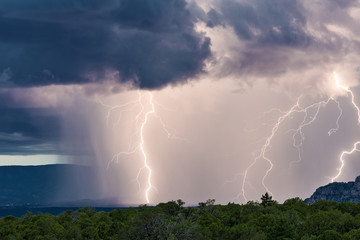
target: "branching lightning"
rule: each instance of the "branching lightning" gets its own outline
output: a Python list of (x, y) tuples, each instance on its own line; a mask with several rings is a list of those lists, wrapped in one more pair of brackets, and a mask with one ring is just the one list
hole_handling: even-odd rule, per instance
[[(331, 182), (334, 182), (342, 173), (342, 171), (345, 165), (345, 163), (344, 158), (343, 160), (344, 155), (350, 155), (359, 150), (357, 147), (360, 143), (360, 141), (356, 141), (353, 145), (353, 146), (352, 150), (348, 151), (343, 151), (340, 156), (340, 167), (336, 170), (338, 170), (338, 172), (335, 176), (331, 178)], [(360, 110), (358, 106), (355, 101), (355, 97), (353, 93), (350, 89), (350, 88), (345, 86), (340, 83), (338, 76), (336, 72), (334, 72), (334, 77), (337, 86), (347, 92), (351, 97), (351, 102), (357, 113), (358, 119), (358, 126), (360, 123)]]
[(346, 91), (351, 96), (351, 100), (352, 104), (356, 110), (358, 117), (358, 125), (360, 125), (360, 110), (356, 103), (355, 102), (355, 97), (353, 93), (350, 89), (350, 88), (345, 86), (340, 83), (338, 76), (336, 72), (333, 73), (336, 84), (337, 87), (342, 89)]
[[(291, 162), (290, 161), (290, 166), (291, 168), (292, 164), (299, 163), (302, 161), (301, 153), (301, 149), (304, 141), (305, 140), (305, 136), (303, 131), (304, 127), (308, 126), (315, 122), (319, 114), (321, 106), (322, 107), (324, 107), (328, 105), (330, 101), (334, 101), (338, 105), (336, 106), (340, 106), (339, 102), (333, 98), (330, 98), (325, 101), (316, 102), (316, 103), (310, 105), (305, 108), (300, 107), (298, 112), (303, 113), (303, 119), (299, 125), (297, 129), (292, 129), (288, 132), (294, 132), (292, 136), (293, 142), (293, 146), (296, 150), (297, 148), (298, 155), (298, 159)], [(338, 129), (339, 124), (338, 123), (339, 119), (341, 118), (342, 112), (341, 107), (339, 113), (336, 123), (336, 128), (333, 128), (328, 131), (328, 135), (329, 133), (330, 132), (334, 133), (339, 130)], [(313, 109), (315, 109), (315, 113), (311, 116), (309, 116), (309, 112)]]
[[(149, 155), (146, 150), (145, 129), (149, 123), (149, 118), (152, 116), (156, 117), (159, 121), (161, 125), (163, 130), (167, 134), (167, 138), (184, 140), (179, 138), (174, 134), (172, 134), (170, 129), (166, 125), (160, 116), (156, 114), (155, 102), (154, 101), (152, 92), (147, 92), (148, 98), (148, 102), (144, 105), (144, 98), (142, 93), (138, 90), (138, 99), (135, 101), (131, 101), (121, 105), (117, 105), (113, 106), (105, 104), (99, 101), (104, 107), (108, 108), (106, 119), (107, 124), (109, 125), (110, 117), (115, 114), (114, 111), (118, 111), (117, 119), (113, 125), (113, 128), (117, 127), (120, 123), (124, 114), (128, 112), (131, 112), (140, 107), (140, 109), (137, 113), (134, 118), (135, 131), (131, 134), (127, 150), (116, 153), (108, 163), (108, 169), (110, 165), (120, 160), (122, 156), (127, 155), (132, 155), (136, 153), (136, 152), (140, 152), (142, 157), (142, 167), (138, 171), (136, 178), (140, 191), (142, 185), (139, 180), (145, 170), (146, 172), (146, 188), (144, 191), (144, 198), (146, 203), (150, 203), (150, 194), (153, 189), (156, 189), (152, 182), (152, 177), (153, 171), (150, 164), (149, 159)], [(138, 139), (137, 141), (133, 139)]]
[[(299, 155), (299, 159), (297, 162), (301, 161), (301, 157), (300, 150), (302, 143), (304, 139), (303, 128), (309, 125), (315, 121), (317, 117), (320, 110), (321, 106), (328, 104), (330, 100), (334, 99), (330, 98), (326, 101), (321, 101), (310, 105), (306, 107), (301, 107), (300, 102), (301, 96), (297, 100), (296, 104), (292, 106), (289, 110), (279, 117), (274, 125), (273, 125), (270, 136), (266, 138), (265, 142), (261, 148), (259, 153), (254, 159), (252, 163), (246, 168), (243, 176), (242, 187), (242, 195), (245, 201), (247, 200), (245, 193), (245, 186), (247, 179), (248, 171), (261, 159), (265, 160), (270, 166), (266, 171), (262, 179), (262, 184), (265, 189), (268, 193), (272, 195), (271, 191), (270, 191), (265, 182), (266, 178), (272, 170), (274, 165), (272, 161), (266, 154), (270, 149), (271, 143), (279, 128), (282, 123), (296, 113), (303, 113), (304, 116), (302, 121), (299, 125), (297, 129), (292, 129), (293, 133), (293, 145), (298, 151)], [(309, 110), (316, 108), (315, 114), (309, 119)], [(297, 144), (296, 138), (298, 135), (300, 139)]]
[[(266, 179), (274, 167), (274, 162), (266, 155), (270, 150), (272, 141), (280, 127), (284, 122), (285, 120), (289, 119), (296, 114), (302, 114), (303, 116), (301, 121), (296, 129), (292, 129), (287, 132), (293, 132), (292, 138), (293, 140), (293, 147), (298, 151), (298, 160), (290, 162), (290, 166), (295, 163), (299, 163), (302, 161), (301, 154), (301, 150), (305, 137), (303, 129), (315, 122), (319, 114), (321, 107), (325, 107), (331, 102), (335, 102), (339, 111), (339, 114), (335, 122), (336, 126), (328, 131), (328, 135), (330, 136), (339, 130), (339, 122), (343, 113), (340, 103), (336, 98), (330, 97), (326, 100), (317, 102), (304, 107), (302, 107), (300, 103), (301, 95), (295, 104), (286, 112), (278, 111), (282, 114), (271, 128), (271, 133), (267, 138), (252, 162), (245, 170), (243, 174), (241, 194), (246, 203), (247, 200), (245, 192), (245, 187), (247, 183), (247, 178), (249, 170), (260, 160), (264, 160), (269, 165), (261, 181), (264, 188), (268, 193), (272, 195), (270, 190), (266, 184)], [(353, 93), (350, 88), (341, 84), (335, 71), (333, 75), (335, 81), (336, 87), (347, 92), (347, 93), (351, 98), (351, 102), (357, 113), (358, 119), (358, 124), (360, 124), (360, 109), (355, 102), (355, 98)], [(335, 176), (331, 178), (331, 183), (341, 175), (345, 162), (343, 158), (345, 155), (349, 155), (359, 150), (357, 145), (360, 145), (360, 141), (355, 142), (351, 151), (342, 151), (340, 158), (340, 166), (337, 170), (339, 171)]]
[[(340, 121), (343, 114), (343, 111), (336, 95), (323, 100), (304, 105), (303, 96), (298, 97), (296, 103), (287, 111), (282, 111), (278, 109), (270, 110), (272, 111), (276, 110), (280, 115), (271, 126), (271, 130), (269, 136), (265, 138), (263, 144), (253, 157), (253, 161), (248, 166), (244, 172), (238, 174), (235, 178), (242, 178), (241, 191), (236, 198), (242, 197), (247, 202), (246, 188), (253, 187), (248, 180), (249, 171), (260, 161), (264, 161), (267, 165), (265, 172), (261, 179), (261, 183), (266, 192), (272, 195), (271, 189), (267, 186), (267, 179), (274, 167), (274, 162), (269, 155), (273, 141), (284, 124), (291, 119), (296, 119), (298, 122), (296, 127), (285, 132), (290, 133), (292, 138), (292, 145), (297, 152), (297, 158), (289, 163), (290, 168), (294, 164), (299, 164), (302, 160), (301, 153), (305, 139), (305, 135), (304, 130), (315, 122), (318, 118), (322, 109), (328, 106), (330, 102), (336, 104), (338, 112), (334, 127), (328, 130), (327, 134), (330, 136), (336, 133), (340, 127)], [(152, 181), (153, 171), (148, 153), (145, 130), (149, 125), (149, 119), (154, 116), (161, 125), (168, 138), (184, 140), (172, 134), (172, 129), (168, 128), (162, 119), (156, 112), (156, 103), (151, 92), (147, 92), (147, 98), (138, 90), (138, 99), (134, 101), (130, 101), (121, 105), (108, 105), (100, 102), (108, 111), (106, 117), (107, 124), (110, 125), (110, 119), (116, 114), (117, 117), (113, 123), (112, 127), (114, 128), (120, 125), (125, 114), (133, 114), (134, 111), (138, 110), (132, 120), (134, 124), (135, 128), (130, 137), (128, 148), (124, 151), (116, 153), (108, 163), (108, 168), (112, 164), (122, 159), (122, 156), (135, 154), (137, 152), (141, 154), (142, 164), (136, 175), (136, 180), (140, 189), (144, 189), (144, 198), (146, 203), (150, 203), (150, 197), (151, 193), (155, 188)], [(334, 72), (333, 76), (336, 88), (340, 92), (345, 93), (357, 113), (357, 121), (360, 126), (360, 109), (355, 101), (355, 97), (351, 89), (340, 82), (336, 73)], [(360, 152), (360, 140), (354, 143), (351, 151), (342, 151), (339, 161), (340, 165), (335, 176), (329, 179), (333, 182), (341, 176), (345, 163), (345, 156), (353, 154), (355, 152)], [(145, 183), (140, 182), (141, 176), (145, 176)]]

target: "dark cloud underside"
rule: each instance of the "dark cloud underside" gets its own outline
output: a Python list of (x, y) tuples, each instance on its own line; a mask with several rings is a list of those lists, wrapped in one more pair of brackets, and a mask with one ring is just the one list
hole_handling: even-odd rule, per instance
[(42, 154), (46, 153), (50, 154), (55, 153), (59, 153), (56, 144), (59, 140), (60, 136), (60, 123), (58, 118), (47, 109), (35, 109), (13, 108), (8, 108), (0, 105), (0, 154)]
[(233, 27), (238, 36), (246, 40), (250, 40), (255, 43), (264, 44), (289, 45), (289, 46), (304, 45), (309, 41), (309, 39), (303, 30), (306, 20), (305, 16), (303, 15), (301, 5), (296, 1), (277, 0), (273, 1), (267, 1), (259, 0), (239, 2), (231, 0), (225, 0), (220, 2), (219, 10), (212, 9), (208, 14), (209, 19), (208, 26), (215, 26), (221, 24), (229, 25)]
[(194, 31), (194, 19), (186, 8), (186, 2), (182, 0), (172, 0), (168, 1), (154, 0), (150, 1), (138, 0), (103, 1), (99, 3), (94, 1), (33, 1), (5, 1), (0, 4), (0, 50), (2, 54), (0, 58), (0, 71), (7, 71), (11, 73), (11, 83), (20, 86), (34, 86), (56, 84), (82, 83), (107, 79), (114, 79), (118, 81), (134, 81), (140, 88), (158, 88), (170, 84), (185, 80), (203, 71), (204, 60), (210, 55), (210, 41)]

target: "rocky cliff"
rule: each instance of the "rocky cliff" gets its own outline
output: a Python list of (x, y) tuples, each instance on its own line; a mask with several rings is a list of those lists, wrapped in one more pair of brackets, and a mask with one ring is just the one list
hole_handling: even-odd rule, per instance
[(349, 201), (353, 202), (358, 203), (360, 202), (360, 176), (358, 176), (355, 181), (356, 182), (346, 182), (348, 183), (341, 182), (337, 182), (331, 183), (325, 186), (319, 187), (310, 198), (305, 199), (306, 204), (312, 204), (320, 200), (326, 200), (338, 202), (344, 202)]

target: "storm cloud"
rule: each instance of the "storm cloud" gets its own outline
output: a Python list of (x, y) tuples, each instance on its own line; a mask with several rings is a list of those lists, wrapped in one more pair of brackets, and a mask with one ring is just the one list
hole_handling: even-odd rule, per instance
[(356, 13), (360, 3), (352, 0), (345, 1), (291, 1), (277, 0), (271, 1), (257, 0), (253, 1), (243, 0), (222, 0), (211, 3), (211, 8), (207, 11), (206, 26), (216, 32), (211, 39), (214, 44), (219, 36), (218, 31), (229, 33), (233, 31), (235, 39), (225, 41), (229, 47), (218, 46), (213, 48), (217, 59), (213, 64), (218, 77), (231, 76), (241, 77), (242, 83), (253, 84), (255, 79), (263, 78), (269, 82), (283, 87), (307, 90), (315, 87), (317, 91), (323, 87), (323, 83), (333, 71), (347, 71), (347, 75), (354, 79), (358, 79), (359, 56), (360, 48), (360, 34), (357, 26), (359, 20)]
[(1, 1), (0, 6), (0, 73), (0, 86), (37, 86), (55, 84), (65, 84), (94, 82), (104, 80), (111, 80), (119, 82), (130, 82), (137, 87), (149, 89), (158, 88), (186, 80), (203, 72), (204, 62), (210, 55), (210, 40), (194, 30), (195, 17), (191, 15), (184, 0), (161, 1), (133, 0), (93, 1), (33, 1)]
[(50, 114), (52, 111), (49, 109), (41, 109), (10, 108), (0, 107), (0, 150), (1, 154), (10, 155), (49, 154), (59, 153), (57, 145), (60, 139), (60, 124), (59, 120), (54, 113)]
[[(100, 0), (1, 0), (0, 8), (0, 155), (25, 156), (38, 154), (59, 156), (75, 164), (94, 165), (100, 168), (105, 187), (123, 202), (142, 202), (136, 177), (141, 172), (139, 181), (142, 188), (147, 188), (143, 181), (146, 177), (141, 154), (136, 147), (142, 140), (153, 172), (154, 185), (160, 191), (151, 193), (154, 202), (182, 198), (193, 203), (212, 197), (225, 204), (232, 199), (243, 202), (246, 198), (240, 194), (245, 169), (250, 167), (279, 116), (288, 110), (298, 101), (299, 106), (305, 107), (314, 102), (332, 99), (328, 105), (322, 104), (303, 115), (301, 110), (285, 120), (277, 129), (266, 155), (275, 162), (267, 184), (280, 201), (292, 196), (306, 197), (321, 184), (326, 184), (338, 169), (340, 152), (352, 146), (359, 136), (356, 113), (351, 100), (359, 103), (360, 57), (360, 2), (353, 0)], [(249, 199), (259, 199), (264, 190), (261, 179), (269, 164), (260, 158), (250, 170), (244, 185)], [(355, 154), (339, 180), (354, 179), (360, 167)], [(304, 139), (300, 149), (294, 146), (293, 130), (310, 118), (315, 120), (303, 127)], [(141, 120), (147, 110), (148, 121), (140, 127)], [(346, 87), (354, 92), (354, 99), (350, 98)], [(140, 128), (144, 130), (143, 140), (139, 135)], [(118, 154), (128, 151), (135, 154)], [(152, 106), (156, 114), (150, 114)]]
[(306, 19), (302, 12), (302, 8), (298, 1), (286, 1), (282, 0), (268, 1), (259, 0), (251, 1), (240, 1), (227, 0), (219, 2), (219, 10), (211, 9), (208, 13), (209, 19), (208, 26), (215, 26), (221, 24), (233, 26), (237, 35), (243, 39), (251, 41), (258, 44), (275, 45), (287, 45), (292, 46), (307, 45), (310, 39), (304, 32), (304, 26), (306, 23)]
[[(55, 1), (31, 0), (26, 2), (19, 0), (5, 0), (0, 2), (0, 87), (1, 127), (0, 132), (3, 145), (1, 152), (20, 152), (29, 154), (33, 151), (48, 153), (74, 152), (70, 145), (62, 150), (59, 143), (63, 137), (64, 119), (68, 120), (68, 125), (81, 120), (71, 120), (64, 113), (69, 106), (76, 104), (76, 96), (83, 97), (100, 92), (105, 95), (120, 91), (114, 83), (110, 90), (106, 88), (114, 82), (131, 84), (143, 89), (155, 89), (187, 81), (206, 71), (214, 78), (220, 79), (227, 76), (239, 78), (238, 83), (252, 85), (261, 78), (280, 86), (288, 92), (324, 89), (323, 80), (337, 68), (345, 69), (354, 80), (360, 77), (358, 60), (360, 32), (357, 28), (356, 12), (351, 15), (351, 9), (359, 6), (359, 2), (351, 0), (325, 1), (308, 1), (224, 0), (204, 1), (209, 8), (200, 8), (205, 5), (202, 1), (168, 0), (126, 0), (84, 1), (76, 0)], [(52, 90), (41, 90), (35, 86), (76, 84), (81, 90), (69, 95)], [(204, 67), (206, 62), (212, 62), (213, 69)], [(200, 30), (196, 28), (201, 22), (207, 26)], [(81, 124), (76, 124), (78, 129), (86, 131)], [(91, 147), (88, 143), (84, 152), (88, 152)], [(222, 31), (211, 34), (212, 29)], [(58, 98), (51, 105), (52, 98)], [(80, 143), (88, 137), (82, 137)], [(217, 38), (224, 38), (219, 43)], [(14, 135), (19, 139), (14, 142)]]

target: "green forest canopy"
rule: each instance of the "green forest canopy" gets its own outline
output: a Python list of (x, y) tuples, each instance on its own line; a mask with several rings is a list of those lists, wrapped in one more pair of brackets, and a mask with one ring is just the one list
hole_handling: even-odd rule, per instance
[(57, 216), (46, 214), (35, 215), (29, 212), (22, 217), (18, 218), (8, 216), (0, 219), (0, 239), (29, 239), (33, 240), (70, 239), (137, 239), (141, 240), (152, 239), (242, 239), (303, 239), (324, 239), (328, 240), (335, 239), (360, 239), (360, 205), (352, 202), (339, 203), (328, 201), (321, 201), (309, 206), (299, 198), (288, 199), (283, 204), (279, 204), (267, 194), (263, 194), (260, 202), (251, 201), (242, 205), (231, 203), (224, 205), (216, 205), (213, 199), (199, 203), (199, 207), (185, 207), (182, 200), (172, 201), (165, 203), (161, 203), (154, 207), (141, 204), (138, 208), (118, 209), (108, 212), (97, 212), (88, 207), (81, 208), (76, 211), (69, 210)]

